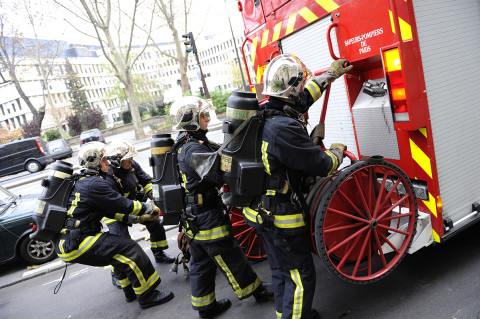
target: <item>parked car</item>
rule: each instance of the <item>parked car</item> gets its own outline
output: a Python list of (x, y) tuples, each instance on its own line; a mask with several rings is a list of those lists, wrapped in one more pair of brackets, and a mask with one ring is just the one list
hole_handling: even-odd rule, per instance
[(82, 132), (80, 135), (79, 140), (80, 147), (87, 143), (93, 141), (99, 141), (105, 143), (106, 143), (102, 132), (98, 129), (93, 129)]
[(32, 173), (37, 172), (44, 169), (47, 165), (53, 161), (52, 157), (49, 153), (45, 141), (40, 137), (33, 137), (2, 144), (0, 146), (0, 176), (4, 176), (26, 170)]
[(73, 151), (65, 139), (61, 138), (63, 139), (59, 139), (47, 142), (47, 146), (50, 153), (54, 160), (72, 157)]
[(57, 257), (54, 247), (53, 241), (46, 243), (30, 239), (29, 235), (33, 232), (32, 227), (34, 222), (32, 218), (32, 214), (36, 206), (38, 195), (16, 195), (0, 186), (0, 264), (12, 260), (16, 257), (19, 256), (29, 264), (41, 264), (52, 260)]

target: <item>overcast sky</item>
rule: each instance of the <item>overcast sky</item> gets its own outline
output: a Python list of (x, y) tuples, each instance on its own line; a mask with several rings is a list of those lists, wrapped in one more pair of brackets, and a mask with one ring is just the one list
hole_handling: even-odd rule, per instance
[[(74, 21), (73, 15), (58, 7), (53, 2), (53, 0), (12, 0), (4, 1), (0, 0), (0, 10), (4, 11), (10, 11), (9, 17), (27, 37), (32, 37), (33, 33), (27, 19), (22, 1), (27, 1), (31, 3), (31, 6), (37, 14), (37, 32), (39, 37), (47, 39), (63, 40), (71, 43), (98, 44), (98, 41), (81, 34), (64, 20)], [(243, 34), (243, 24), (241, 16), (237, 8), (237, 1), (231, 0), (193, 0), (193, 7), (191, 15), (189, 17), (189, 29), (196, 35), (203, 36), (213, 34), (230, 34), (230, 29), (228, 24), (227, 13), (230, 17), (234, 31), (236, 36)], [(155, 31), (155, 40), (158, 42), (166, 42), (171, 41), (171, 35), (168, 31)], [(78, 21), (74, 24), (80, 29), (92, 33), (93, 29), (90, 26)], [(177, 25), (179, 33), (184, 33), (183, 28)], [(43, 15), (44, 18), (39, 25), (40, 20), (38, 17)], [(176, 2), (183, 3), (179, 0), (172, 0)], [(68, 0), (61, 3), (68, 4)], [(11, 12), (14, 12), (13, 19)], [(17, 7), (13, 4), (18, 3)]]

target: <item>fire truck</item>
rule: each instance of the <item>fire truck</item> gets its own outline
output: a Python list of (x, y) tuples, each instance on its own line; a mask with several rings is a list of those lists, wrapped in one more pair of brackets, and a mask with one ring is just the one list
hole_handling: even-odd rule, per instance
[[(345, 58), (354, 66), (353, 70), (335, 82), (309, 110), (310, 130), (318, 123), (325, 126), (324, 146), (337, 141), (348, 146), (350, 163), (328, 177), (317, 179), (307, 196), (310, 213), (310, 229), (314, 250), (332, 273), (348, 283), (365, 284), (380, 280), (392, 272), (407, 254), (436, 243), (442, 243), (480, 220), (480, 170), (470, 164), (480, 153), (480, 136), (478, 129), (480, 90), (480, 68), (477, 63), (480, 41), (478, 34), (480, 7), (477, 0), (448, 1), (376, 0), (239, 0), (238, 7), (243, 18), (245, 39), (242, 50), (252, 92), (256, 92), (259, 101), (264, 100), (262, 78), (265, 67), (272, 58), (283, 53), (293, 53), (311, 70), (318, 74), (326, 70), (334, 59)], [(236, 236), (249, 258), (264, 258), (259, 238), (244, 223), (238, 210), (231, 215)]]

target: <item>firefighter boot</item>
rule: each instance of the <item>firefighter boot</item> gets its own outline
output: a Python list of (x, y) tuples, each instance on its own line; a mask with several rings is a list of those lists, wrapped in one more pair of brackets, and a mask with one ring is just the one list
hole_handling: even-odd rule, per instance
[(173, 299), (174, 295), (171, 291), (167, 291), (163, 292), (164, 291), (153, 290), (153, 291), (148, 293), (147, 295), (143, 294), (144, 295), (139, 296), (139, 302), (140, 306), (142, 309), (146, 309), (151, 307), (165, 303)]
[(227, 310), (231, 305), (231, 301), (226, 298), (215, 302), (211, 308), (210, 306), (208, 310), (200, 310), (199, 313), (199, 318), (202, 319), (208, 319), (213, 318), (219, 315)]
[(154, 251), (152, 248), (152, 251), (154, 255), (155, 261), (158, 263), (173, 263), (175, 260), (175, 258), (171, 256), (165, 254), (164, 250), (159, 249)]
[(125, 295), (125, 299), (127, 302), (131, 302), (136, 299), (136, 295), (133, 288), (131, 284), (130, 284), (122, 289)]
[(116, 287), (120, 289), (122, 289), (121, 285), (118, 278), (116, 278), (113, 274), (112, 272), (112, 284)]
[(271, 283), (265, 283), (261, 282), (263, 283), (253, 292), (254, 299), (255, 297), (256, 302), (260, 303), (268, 301), (273, 301), (274, 299), (274, 293), (273, 288)]

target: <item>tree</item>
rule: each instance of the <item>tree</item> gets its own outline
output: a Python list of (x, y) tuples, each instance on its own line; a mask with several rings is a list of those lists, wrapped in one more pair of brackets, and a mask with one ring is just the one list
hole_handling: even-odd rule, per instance
[(98, 128), (101, 129), (101, 125), (103, 122), (103, 115), (101, 110), (97, 108), (89, 107), (84, 113), (82, 117), (82, 126), (88, 129)]
[(172, 59), (178, 63), (180, 72), (182, 93), (185, 94), (190, 91), (190, 87), (187, 76), (188, 58), (188, 54), (185, 50), (182, 39), (174, 22), (177, 21), (181, 18), (183, 19), (182, 28), (182, 35), (188, 32), (188, 18), (192, 5), (192, 1), (183, 0), (183, 7), (180, 9), (176, 9), (172, 2), (175, 0), (154, 0), (159, 10), (155, 10), (155, 14), (160, 18), (160, 21), (165, 21), (166, 25), (170, 31), (176, 48), (176, 55), (173, 55), (159, 48), (153, 38), (151, 33), (148, 33), (149, 37), (156, 48), (161, 54)]
[[(67, 10), (81, 20), (91, 24), (95, 35), (93, 37), (98, 40), (105, 58), (108, 60), (114, 71), (115, 76), (124, 84), (126, 90), (132, 116), (134, 130), (136, 139), (146, 137), (141, 124), (141, 119), (135, 94), (131, 71), (133, 66), (138, 58), (143, 52), (148, 44), (148, 36), (144, 41), (142, 48), (136, 55), (132, 53), (132, 44), (134, 37), (136, 27), (137, 11), (140, 4), (139, 0), (127, 1), (117, 1), (112, 5), (111, 0), (106, 0), (102, 1), (96, 0), (80, 0), (81, 7), (77, 7), (75, 0), (70, 0), (70, 4), (76, 9), (72, 9), (64, 5), (65, 1), (54, 0), (57, 4)], [(141, 17), (142, 21), (147, 21), (148, 23), (145, 29), (151, 31), (153, 16), (154, 6), (149, 18)], [(127, 17), (132, 23), (125, 28), (121, 23)], [(80, 30), (68, 20), (75, 29), (84, 34), (87, 34)], [(128, 34), (125, 40), (123, 34)], [(116, 15), (115, 21), (111, 18)], [(145, 2), (140, 3), (146, 6)], [(126, 14), (129, 10), (130, 14)]]
[[(19, 75), (17, 77), (17, 67), (19, 62), (24, 58), (25, 50), (23, 43), (23, 36), (9, 21), (5, 13), (5, 3), (0, 1), (0, 64), (2, 68), (8, 71), (9, 79), (5, 79), (4, 75), (0, 72), (2, 83), (11, 82), (13, 83), (18, 93), (29, 109), (33, 116), (33, 119), (40, 128), (45, 115), (45, 104), (37, 110), (33, 105), (29, 98), (25, 93), (20, 83)], [(7, 26), (11, 27), (10, 36), (6, 36)]]
[(67, 124), (69, 128), (69, 133), (71, 136), (75, 136), (79, 135), (82, 131), (82, 124), (79, 115), (75, 114), (72, 114), (66, 117)]
[(32, 137), (41, 136), (41, 128), (35, 120), (31, 120), (33, 121), (28, 121), (24, 123), (21, 127), (23, 131), (23, 137), (26, 138)]
[(82, 90), (83, 86), (77, 76), (76, 72), (74, 71), (72, 66), (68, 60), (66, 60), (65, 66), (67, 77), (67, 81), (66, 85), (68, 90), (68, 94), (73, 110), (75, 114), (81, 117), (86, 109), (90, 107), (90, 104), (87, 97), (85, 90)]

